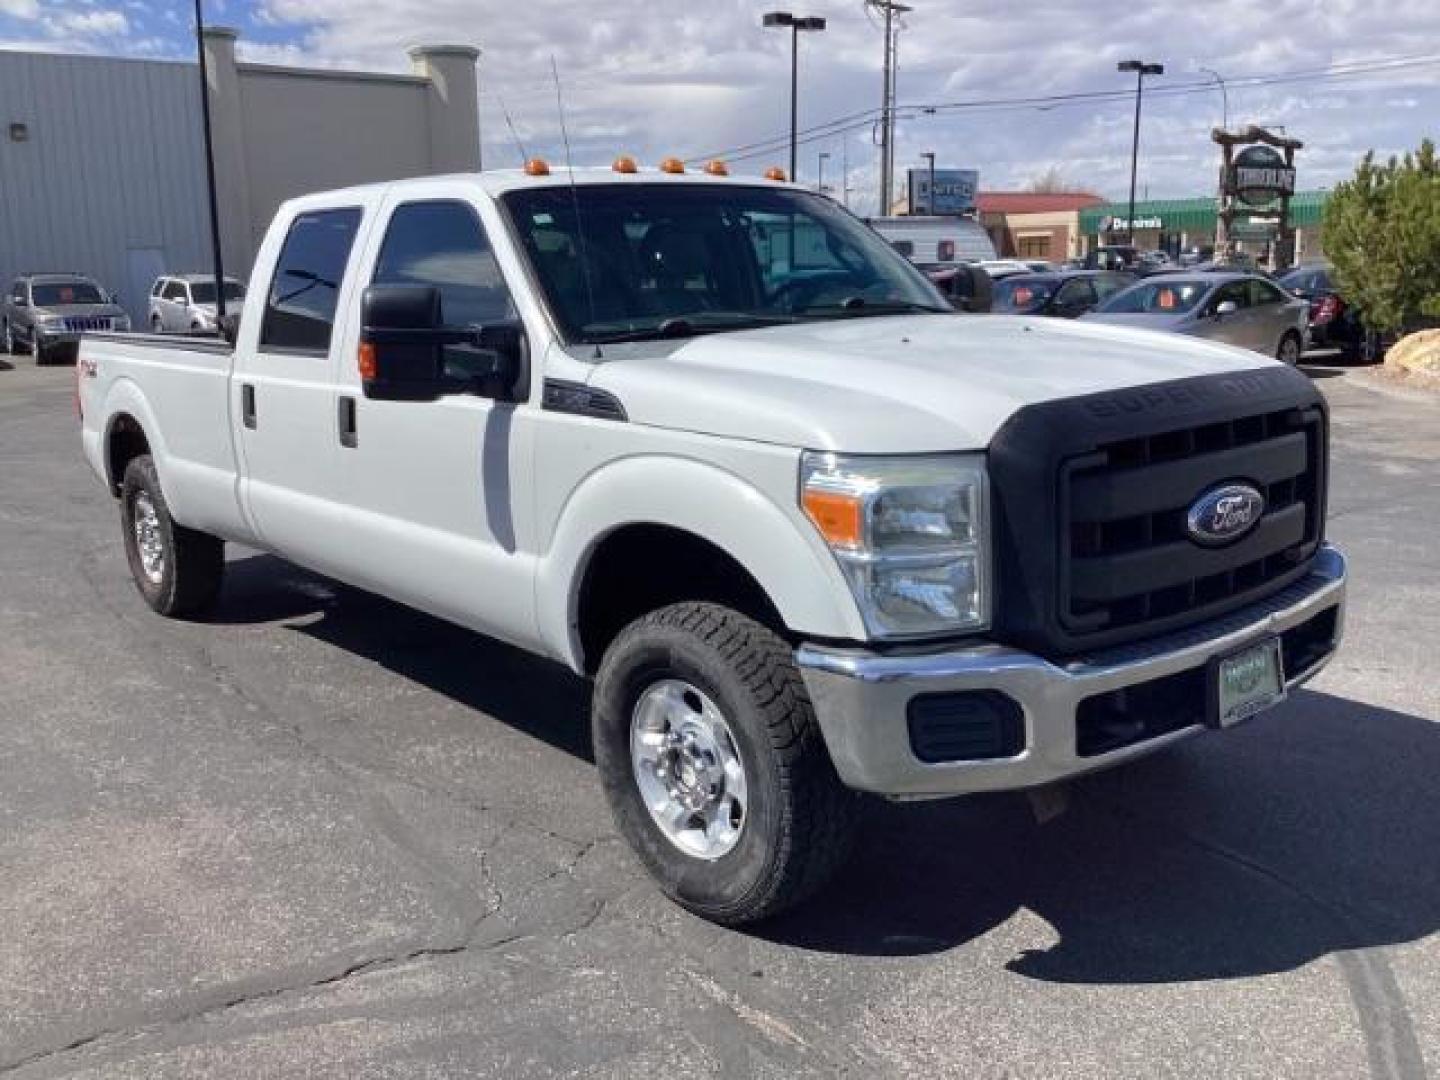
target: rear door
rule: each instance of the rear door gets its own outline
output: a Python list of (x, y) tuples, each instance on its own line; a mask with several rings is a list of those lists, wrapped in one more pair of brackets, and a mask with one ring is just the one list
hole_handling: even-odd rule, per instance
[(268, 234), (256, 264), (270, 279), (255, 283), (265, 296), (252, 306), (260, 316), (242, 321), (231, 398), (231, 413), (242, 460), (243, 498), (255, 529), (267, 547), (305, 565), (324, 570), (334, 567), (336, 549), (343, 545), (343, 513), (333, 430), (336, 390), (336, 313), (357, 302), (352, 271), (367, 210), (362, 199), (351, 205), (297, 209), (286, 228)]
[[(1252, 334), (1247, 321), (1249, 298), (1245, 280), (1226, 282), (1217, 289), (1207, 301), (1199, 323), (1201, 336), (1241, 347), (1251, 347)], [(1236, 304), (1236, 310), (1223, 316), (1218, 313), (1219, 306), (1227, 301)]]
[(1298, 329), (1300, 305), (1305, 302), (1288, 296), (1272, 283), (1257, 277), (1248, 282), (1251, 307), (1253, 343), (1251, 347), (1271, 355), (1277, 354), (1281, 339), (1287, 332)]

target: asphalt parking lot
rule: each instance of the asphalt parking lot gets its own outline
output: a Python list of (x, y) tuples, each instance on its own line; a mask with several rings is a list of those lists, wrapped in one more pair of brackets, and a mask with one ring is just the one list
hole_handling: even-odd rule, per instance
[(148, 612), (128, 578), (114, 506), (80, 459), (68, 369), (35, 369), (23, 358), (0, 376), (0, 1070), (10, 1077), (911, 1076), (1419, 1077), (1440, 1072), (1440, 565), (1440, 399), (1387, 388), (1344, 368), (1315, 368), (1336, 420), (1330, 536), (1348, 549), (1353, 571), (1347, 648), (1311, 687), (1253, 723), (1077, 785), (1069, 812), (1041, 826), (1015, 795), (909, 806), (871, 804), (855, 860), (818, 903), (750, 932), (721, 931), (660, 900), (613, 831), (588, 759), (585, 686), (560, 670), (406, 609), (247, 551), (234, 550), (222, 606), (205, 624), (166, 622)]

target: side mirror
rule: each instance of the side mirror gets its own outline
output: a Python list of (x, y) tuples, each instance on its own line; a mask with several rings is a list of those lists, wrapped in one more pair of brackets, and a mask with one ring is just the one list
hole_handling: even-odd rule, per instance
[(949, 296), (953, 307), (957, 310), (970, 313), (987, 313), (993, 309), (993, 281), (988, 272), (974, 264), (960, 264), (954, 268), (954, 274), (949, 283)]
[(372, 285), (362, 293), (359, 367), (365, 396), (375, 400), (432, 401), (445, 394), (472, 391), (499, 398), (507, 397), (519, 370), (525, 340), (518, 324), (504, 323), (487, 326), (453, 327), (444, 325), (440, 290), (432, 286)]
[(1239, 310), (1238, 305), (1234, 300), (1224, 300), (1216, 308), (1214, 312), (1214, 317), (1218, 319), (1233, 314)]

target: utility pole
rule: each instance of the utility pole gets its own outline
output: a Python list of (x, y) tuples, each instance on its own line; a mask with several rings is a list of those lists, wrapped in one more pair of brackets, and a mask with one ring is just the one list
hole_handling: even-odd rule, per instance
[(841, 148), (842, 152), (842, 178), (841, 185), (842, 203), (848, 210), (850, 189), (848, 159), (848, 150), (849, 134), (842, 134)]
[(1128, 212), (1126, 234), (1127, 243), (1134, 245), (1134, 228), (1136, 193), (1136, 184), (1143, 80), (1146, 75), (1164, 75), (1164, 64), (1146, 62), (1138, 60), (1128, 60), (1117, 64), (1117, 70), (1122, 73), (1135, 71), (1137, 78), (1136, 101), (1132, 145), (1132, 154)]
[(204, 150), (205, 151), (213, 263), (216, 294), (216, 322), (223, 336), (225, 332), (226, 308), (223, 265), (216, 184), (208, 77), (208, 66), (205, 51), (202, 0), (194, 0), (199, 77), (200, 77)]
[(898, 30), (895, 17), (913, 10), (911, 6), (892, 0), (866, 0), (866, 6), (882, 14), (884, 27), (884, 40), (880, 145), (880, 201), (879, 216), (889, 216), (893, 188), (894, 144), (894, 110), (896, 79), (896, 37)]

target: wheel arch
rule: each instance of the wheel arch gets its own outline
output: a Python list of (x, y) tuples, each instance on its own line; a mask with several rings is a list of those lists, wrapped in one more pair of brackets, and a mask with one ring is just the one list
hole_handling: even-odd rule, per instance
[[(550, 650), (580, 673), (592, 673), (599, 661), (598, 653), (621, 614), (640, 615), (624, 586), (642, 572), (655, 572), (668, 588), (643, 588), (646, 601), (658, 606), (692, 599), (729, 603), (788, 637), (862, 638), (865, 630), (835, 560), (796, 509), (792, 516), (747, 480), (716, 466), (692, 459), (658, 456), (624, 458), (586, 477), (565, 504), (537, 578), (537, 611), (540, 632)], [(617, 601), (622, 611), (603, 619), (600, 630), (584, 620), (596, 617), (596, 597)]]

